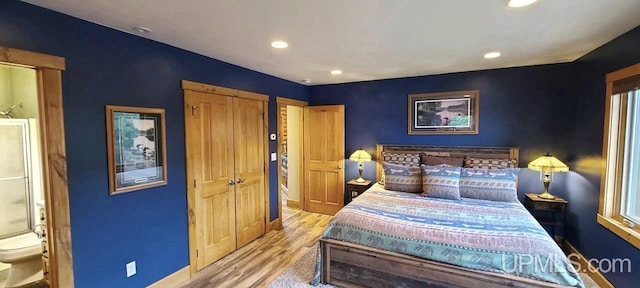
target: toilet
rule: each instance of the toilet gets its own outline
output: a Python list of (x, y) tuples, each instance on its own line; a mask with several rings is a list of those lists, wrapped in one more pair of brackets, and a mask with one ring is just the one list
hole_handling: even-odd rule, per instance
[(15, 287), (38, 281), (43, 279), (42, 268), (42, 251), (41, 241), (35, 233), (28, 233), (0, 241), (0, 262), (6, 263), (11, 265), (5, 285), (5, 287)]

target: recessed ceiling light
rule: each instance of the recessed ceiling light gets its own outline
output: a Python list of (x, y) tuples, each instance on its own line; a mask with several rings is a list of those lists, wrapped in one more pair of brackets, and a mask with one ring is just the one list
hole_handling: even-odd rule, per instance
[(508, 6), (513, 8), (517, 8), (527, 6), (532, 4), (536, 2), (538, 0), (511, 0), (508, 2)]
[(484, 58), (489, 59), (496, 58), (501, 56), (501, 53), (496, 51), (497, 52), (490, 52), (485, 54), (484, 57)]
[(148, 28), (139, 26), (135, 27), (133, 27), (132, 30), (136, 32), (144, 34), (148, 34), (152, 32), (152, 30)]
[(286, 48), (288, 47), (288, 43), (287, 43), (283, 41), (275, 41), (271, 43), (271, 46), (275, 48), (281, 49)]
[(331, 73), (333, 75), (338, 75), (342, 74), (342, 71), (340, 70), (332, 70)]

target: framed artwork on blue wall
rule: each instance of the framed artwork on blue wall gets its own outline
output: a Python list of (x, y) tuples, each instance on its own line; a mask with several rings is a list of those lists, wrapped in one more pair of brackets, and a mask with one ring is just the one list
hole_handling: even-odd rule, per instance
[(479, 90), (470, 90), (468, 91), (459, 91), (432, 93), (410, 94), (408, 98), (408, 134), (417, 135), (442, 134), (478, 134), (479, 98)]
[(167, 174), (165, 138), (165, 109), (117, 106), (106, 105), (108, 159), (109, 173), (109, 186), (111, 195), (164, 185), (167, 183)]

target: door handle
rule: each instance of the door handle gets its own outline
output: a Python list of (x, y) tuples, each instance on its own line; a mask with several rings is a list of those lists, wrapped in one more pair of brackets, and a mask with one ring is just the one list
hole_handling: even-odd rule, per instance
[(338, 165), (337, 168), (338, 169), (342, 169), (342, 165)]
[(235, 185), (235, 182), (233, 180), (229, 180), (228, 183), (230, 186)]
[(243, 183), (246, 181), (244, 180), (246, 179), (238, 178), (236, 182), (236, 183), (241, 184), (239, 183)]

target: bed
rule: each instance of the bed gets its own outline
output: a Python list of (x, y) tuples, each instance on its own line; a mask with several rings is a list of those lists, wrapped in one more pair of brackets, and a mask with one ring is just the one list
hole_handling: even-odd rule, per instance
[[(418, 193), (410, 193), (387, 190), (381, 184), (376, 184), (337, 213), (320, 240), (318, 281), (346, 287), (581, 287), (585, 285), (555, 242), (518, 201), (509, 202), (467, 198), (451, 199), (425, 197)], [(452, 158), (486, 158), (518, 161), (518, 149), (511, 147), (458, 147), (378, 145), (378, 179), (382, 178), (382, 161), (384, 152), (398, 152), (404, 155), (417, 154), (441, 156)]]

